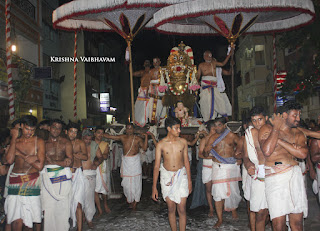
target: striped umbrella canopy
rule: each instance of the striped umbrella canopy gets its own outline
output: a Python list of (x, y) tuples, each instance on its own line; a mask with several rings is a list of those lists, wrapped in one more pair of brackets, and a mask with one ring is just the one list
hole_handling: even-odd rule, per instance
[[(234, 0), (195, 0), (165, 7), (155, 13), (153, 18), (156, 29), (160, 32), (172, 34), (189, 35), (204, 35), (209, 34), (220, 35), (226, 38), (230, 44), (234, 44), (238, 37), (245, 33), (272, 33), (281, 32), (298, 28), (312, 23), (315, 17), (315, 12), (313, 4), (311, 0), (270, 0), (266, 1), (256, 0), (248, 0), (244, 1)], [(234, 81), (233, 64), (232, 67), (232, 106), (234, 110)], [(234, 112), (232, 117), (234, 118)]]
[(132, 41), (136, 35), (152, 18), (154, 13), (161, 8), (169, 5), (183, 2), (184, 0), (96, 0), (92, 1), (82, 0), (74, 0), (72, 2), (62, 5), (53, 12), (53, 24), (55, 28), (65, 30), (70, 30), (72, 31), (81, 29), (84, 30), (102, 32), (106, 32), (114, 31), (123, 37), (127, 41), (129, 52), (129, 64), (130, 78), (131, 94), (132, 120), (135, 121), (134, 114), (134, 103), (133, 88), (132, 69), (131, 46)]

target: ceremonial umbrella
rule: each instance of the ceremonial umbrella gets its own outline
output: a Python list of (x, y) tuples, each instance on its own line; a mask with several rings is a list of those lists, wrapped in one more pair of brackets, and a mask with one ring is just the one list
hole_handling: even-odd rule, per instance
[[(311, 0), (285, 0), (270, 0), (268, 1), (254, 0), (241, 1), (237, 0), (195, 0), (169, 6), (163, 8), (154, 14), (154, 22), (159, 31), (163, 31), (174, 34), (206, 34), (205, 29), (198, 32), (196, 30), (199, 25), (206, 25), (221, 35), (228, 39), (229, 43), (233, 44), (240, 35), (244, 33), (271, 33), (280, 32), (301, 27), (310, 23), (314, 20), (315, 16), (314, 6)], [(233, 65), (231, 65), (232, 69), (232, 107), (234, 112), (234, 78)], [(173, 31), (174, 25), (181, 30)], [(234, 113), (231, 118), (234, 119)]]
[(181, 2), (184, 0), (96, 0), (92, 1), (82, 0), (76, 0), (61, 6), (53, 12), (53, 24), (55, 28), (75, 31), (79, 29), (104, 32), (107, 31), (115, 31), (125, 39), (127, 43), (129, 52), (129, 64), (130, 78), (131, 96), (132, 118), (135, 122), (134, 113), (134, 101), (133, 90), (132, 67), (131, 44), (136, 35), (151, 19), (154, 13), (162, 7)]

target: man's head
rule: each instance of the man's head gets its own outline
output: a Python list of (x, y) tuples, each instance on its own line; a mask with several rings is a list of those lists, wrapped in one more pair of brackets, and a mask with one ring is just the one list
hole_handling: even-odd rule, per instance
[(85, 129), (84, 131), (83, 129), (82, 135), (82, 139), (87, 146), (89, 146), (91, 143), (93, 136), (93, 132), (87, 129)]
[(165, 127), (168, 132), (169, 133), (174, 136), (178, 137), (179, 136), (181, 131), (180, 128), (181, 123), (179, 119), (174, 117), (168, 117), (165, 121)]
[(37, 123), (37, 118), (31, 115), (27, 115), (22, 118), (20, 122), (21, 122), (22, 136), (28, 139), (29, 138), (31, 138), (34, 134), (36, 129)]
[(220, 117), (218, 118), (217, 118), (213, 121), (214, 125), (215, 132), (218, 134), (219, 134), (223, 133), (226, 128), (226, 118), (224, 117)]
[(40, 122), (38, 126), (40, 130), (41, 129), (48, 130), (49, 131), (50, 124), (50, 120), (44, 120)]
[(127, 123), (126, 126), (126, 134), (128, 135), (132, 135), (134, 132), (134, 125), (131, 123)]
[(203, 57), (206, 62), (211, 62), (212, 60), (212, 55), (211, 51), (208, 50), (204, 52)]
[(184, 106), (183, 102), (182, 101), (178, 101), (177, 104), (177, 108), (181, 108), (181, 110)]
[(11, 125), (12, 128), (20, 128), (21, 126), (21, 119), (16, 119), (18, 120), (13, 121)]
[(299, 125), (300, 117), (302, 106), (294, 101), (288, 101), (284, 103), (282, 107), (282, 116), (287, 126), (293, 128), (297, 127)]
[(70, 121), (68, 125), (67, 126), (66, 135), (67, 133), (68, 138), (72, 141), (76, 139), (79, 131), (80, 129), (80, 127), (78, 123), (75, 123)]
[(103, 137), (104, 131), (103, 127), (99, 126), (97, 126), (95, 130), (94, 135), (96, 140), (101, 141)]
[(144, 66), (146, 68), (150, 68), (151, 66), (150, 60), (145, 60), (144, 63), (143, 67)]
[(54, 119), (50, 121), (50, 125), (49, 129), (50, 135), (51, 136), (54, 138), (55, 138), (59, 137), (63, 129), (64, 122), (59, 119)]
[(157, 57), (155, 58), (153, 58), (153, 66), (156, 68), (160, 66), (161, 62), (159, 58)]
[(261, 106), (256, 106), (252, 108), (249, 114), (250, 114), (251, 120), (253, 125), (256, 129), (260, 129), (266, 122), (268, 120), (268, 116), (266, 116), (266, 113), (263, 107)]
[(215, 130), (214, 127), (214, 120), (210, 120), (206, 123), (207, 125), (207, 129), (209, 132), (210, 133)]

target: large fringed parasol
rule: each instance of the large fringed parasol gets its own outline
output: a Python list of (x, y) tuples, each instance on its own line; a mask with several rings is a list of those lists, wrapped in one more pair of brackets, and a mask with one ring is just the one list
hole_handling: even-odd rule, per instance
[(130, 79), (131, 95), (132, 121), (135, 121), (134, 114), (134, 100), (133, 89), (132, 64), (131, 45), (134, 38), (141, 29), (145, 27), (148, 22), (152, 19), (154, 13), (161, 8), (173, 4), (183, 2), (183, 0), (96, 0), (92, 1), (82, 0), (76, 0), (61, 6), (53, 12), (53, 24), (55, 28), (74, 31), (80, 28), (84, 30), (95, 31), (100, 32), (113, 31), (117, 33), (126, 40), (129, 52), (129, 63)]
[[(240, 1), (236, 0), (196, 0), (168, 6), (155, 13), (154, 18), (154, 22), (159, 32), (185, 35), (190, 34), (198, 35), (211, 34), (209, 31), (214, 31), (227, 39), (230, 44), (234, 44), (237, 39), (241, 34), (248, 33), (272, 33), (281, 32), (298, 28), (311, 23), (315, 17), (315, 13), (313, 4), (311, 0), (285, 0), (271, 0), (267, 1), (255, 0)], [(231, 65), (232, 69), (232, 107), (234, 112), (234, 79), (233, 65)], [(234, 120), (234, 113), (231, 118)], [(207, 29), (202, 27), (206, 25)]]

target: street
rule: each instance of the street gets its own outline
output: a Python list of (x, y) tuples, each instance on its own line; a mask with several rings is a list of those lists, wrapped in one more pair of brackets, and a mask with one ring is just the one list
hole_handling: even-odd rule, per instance
[[(154, 202), (151, 198), (152, 179), (143, 180), (143, 191), (140, 203), (138, 204), (137, 211), (134, 212), (130, 209), (129, 209), (124, 196), (120, 199), (112, 199), (108, 200), (108, 204), (112, 212), (106, 215), (105, 212), (100, 218), (94, 218), (93, 222), (95, 226), (93, 230), (124, 231), (149, 231), (153, 230), (160, 231), (169, 231), (170, 228), (167, 216), (167, 208), (166, 203), (162, 200), (158, 203)], [(188, 209), (191, 203), (192, 195), (188, 197), (187, 210), (187, 230), (193, 231), (197, 230), (214, 230), (213, 227), (217, 220), (216, 213), (212, 219), (207, 217), (208, 207), (203, 206), (192, 210)], [(304, 231), (320, 231), (320, 208), (316, 197), (313, 193), (311, 187), (311, 180), (308, 180), (307, 196), (308, 196), (309, 209), (308, 218), (305, 220)], [(219, 230), (224, 231), (232, 231), (239, 230), (243, 231), (250, 230), (248, 227), (248, 219), (245, 200), (242, 200), (238, 209), (239, 219), (238, 221), (232, 220), (231, 213), (229, 212), (224, 212), (223, 215), (224, 222)], [(120, 179), (117, 173), (113, 173), (115, 181), (117, 179), (116, 191), (121, 190)], [(84, 230), (90, 230), (85, 222), (84, 226)], [(271, 226), (267, 225), (266, 231), (271, 231)], [(193, 173), (193, 184), (195, 176)], [(76, 230), (74, 227), (72, 230)]]

